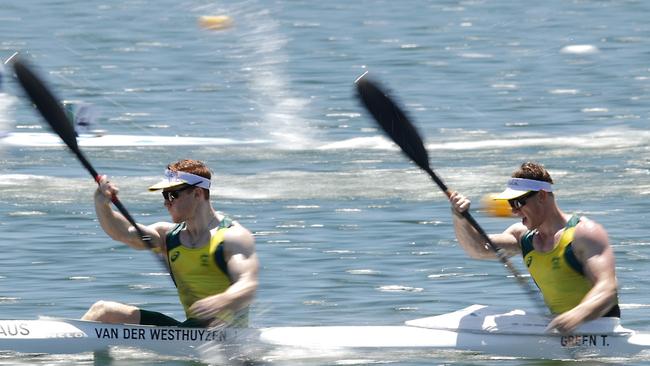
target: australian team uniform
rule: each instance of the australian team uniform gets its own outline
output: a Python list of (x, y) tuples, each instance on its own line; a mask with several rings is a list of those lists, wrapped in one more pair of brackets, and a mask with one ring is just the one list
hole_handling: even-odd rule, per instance
[[(204, 245), (198, 248), (190, 248), (183, 246), (180, 240), (180, 234), (186, 226), (184, 222), (177, 225), (167, 234), (166, 239), (167, 258), (170, 268), (170, 272), (177, 288), (180, 301), (184, 308), (187, 320), (182, 322), (157, 312), (141, 310), (141, 324), (179, 326), (203, 326), (208, 325), (191, 318), (189, 310), (194, 302), (207, 297), (224, 292), (233, 282), (229, 274), (223, 251), (223, 244), (225, 232), (232, 226), (232, 220), (225, 216), (211, 237), (208, 245)], [(221, 320), (229, 324), (237, 326), (247, 326), (247, 311), (242, 314), (220, 314)]]
[[(536, 231), (527, 231), (522, 237), (520, 242), (524, 261), (534, 281), (542, 293), (545, 303), (553, 314), (560, 314), (573, 308), (579, 304), (587, 293), (591, 290), (592, 284), (584, 273), (582, 265), (577, 259), (573, 251), (572, 244), (576, 225), (580, 220), (579, 216), (573, 215), (568, 222), (555, 248), (548, 252), (539, 252), (534, 250), (533, 241)], [(609, 317), (620, 317), (620, 309), (617, 302), (604, 316)]]

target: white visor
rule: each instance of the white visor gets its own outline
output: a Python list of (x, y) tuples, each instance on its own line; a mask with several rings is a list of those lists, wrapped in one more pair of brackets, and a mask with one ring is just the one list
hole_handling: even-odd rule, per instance
[(150, 192), (153, 191), (170, 188), (186, 184), (206, 189), (210, 189), (211, 183), (209, 179), (193, 174), (187, 172), (179, 171), (174, 171), (167, 169), (165, 172), (165, 177), (164, 179), (148, 188)]
[(548, 182), (536, 180), (521, 178), (512, 178), (508, 181), (506, 190), (500, 193), (493, 197), (494, 200), (509, 200), (517, 198), (531, 191), (540, 191), (553, 192), (552, 184)]

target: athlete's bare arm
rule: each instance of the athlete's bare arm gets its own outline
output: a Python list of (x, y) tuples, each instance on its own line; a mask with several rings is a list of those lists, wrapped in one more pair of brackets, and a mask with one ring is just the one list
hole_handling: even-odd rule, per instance
[[(113, 195), (117, 195), (119, 190), (115, 185), (108, 180), (106, 176), (102, 176), (99, 182), (99, 185), (94, 195), (94, 199), (96, 212), (99, 222), (104, 231), (114, 240), (122, 242), (136, 249), (150, 249), (142, 240), (139, 234), (123, 215), (111, 207), (111, 199)], [(173, 227), (173, 224), (161, 222), (148, 226), (142, 225), (138, 225), (140, 230), (151, 238), (150, 242), (153, 248), (163, 247), (165, 234)]]
[[(470, 208), (471, 202), (468, 198), (462, 195), (457, 192), (453, 192), (449, 198), (451, 206), (455, 232), (459, 245), (467, 252), (470, 257), (478, 259), (496, 259), (495, 253), (488, 245), (485, 240), (461, 214)], [(520, 223), (516, 223), (507, 228), (506, 230), (498, 234), (489, 234), (491, 240), (497, 247), (505, 250), (508, 255), (513, 255), (521, 252), (519, 242), (520, 238), (526, 231), (526, 227)]]

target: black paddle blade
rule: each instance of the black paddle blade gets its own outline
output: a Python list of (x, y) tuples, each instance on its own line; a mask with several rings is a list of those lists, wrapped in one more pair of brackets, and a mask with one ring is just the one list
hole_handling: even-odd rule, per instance
[(43, 81), (35, 74), (25, 62), (19, 59), (14, 62), (14, 70), (21, 85), (46, 121), (50, 126), (77, 157), (82, 164), (96, 181), (98, 178), (98, 174), (80, 150), (77, 143), (76, 134), (72, 123), (69, 119), (61, 106), (59, 101), (47, 87)]
[(390, 137), (404, 152), (411, 160), (424, 170), (430, 169), (428, 153), (425, 148), (419, 133), (402, 110), (395, 104), (379, 86), (376, 82), (371, 81), (366, 75), (356, 82), (358, 97), (377, 122)]
[(388, 135), (415, 164), (429, 174), (442, 191), (449, 195), (448, 188), (430, 167), (428, 154), (418, 131), (403, 111), (381, 88), (378, 83), (373, 81), (365, 75), (356, 80), (356, 87), (359, 98), (367, 110), (371, 113), (375, 120)]
[(16, 75), (21, 85), (37, 108), (48, 123), (52, 128), (72, 150), (78, 150), (75, 131), (72, 124), (65, 113), (58, 100), (35, 73), (30, 69), (24, 61), (18, 59), (13, 64)]
[[(47, 122), (76, 156), (80, 162), (86, 169), (97, 183), (99, 183), (99, 175), (91, 164), (86, 158), (78, 146), (76, 136), (73, 125), (66, 115), (59, 101), (34, 72), (30, 68), (25, 62), (18, 60), (14, 62), (14, 70), (21, 85)], [(136, 230), (144, 243), (150, 248), (152, 248), (149, 236), (144, 234), (130, 214), (115, 195), (110, 199), (122, 214)]]

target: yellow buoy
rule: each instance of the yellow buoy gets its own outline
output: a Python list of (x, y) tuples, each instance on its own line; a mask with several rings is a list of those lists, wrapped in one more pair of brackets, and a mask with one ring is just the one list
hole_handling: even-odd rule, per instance
[(506, 200), (493, 200), (497, 193), (493, 193), (484, 196), (482, 200), (483, 205), (487, 214), (491, 216), (500, 217), (512, 217), (512, 211), (510, 206)]
[(218, 15), (216, 16), (200, 16), (198, 19), (199, 26), (205, 29), (212, 30), (220, 30), (225, 29), (231, 27), (233, 23), (232, 19), (228, 16), (224, 15)]

